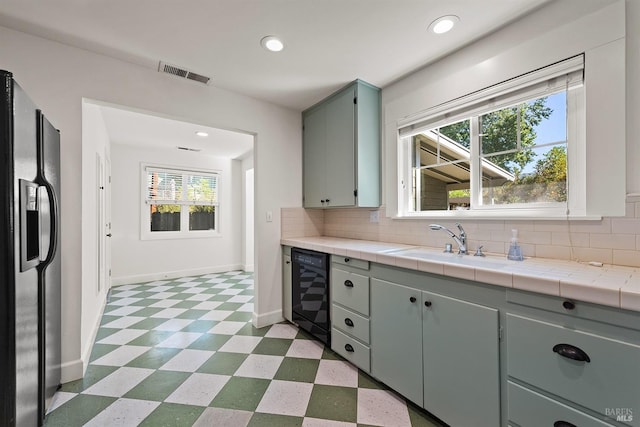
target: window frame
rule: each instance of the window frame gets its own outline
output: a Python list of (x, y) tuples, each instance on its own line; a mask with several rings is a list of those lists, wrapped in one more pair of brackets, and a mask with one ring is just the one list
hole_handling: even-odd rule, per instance
[[(425, 111), (398, 120), (396, 128), (397, 160), (397, 194), (398, 210), (396, 218), (464, 218), (477, 219), (490, 218), (553, 219), (575, 217), (586, 218), (586, 154), (585, 67), (584, 53), (491, 86), (433, 107)], [(566, 130), (567, 170), (567, 201), (555, 203), (480, 205), (481, 192), (480, 179), (482, 154), (479, 146), (478, 121), (472, 118), (516, 104), (559, 92), (561, 86), (550, 83), (548, 94), (544, 89), (545, 81), (551, 82), (563, 75), (573, 76), (573, 83), (567, 83), (567, 126)], [(446, 210), (414, 211), (412, 207), (413, 202), (412, 185), (413, 178), (412, 155), (412, 136), (437, 127), (442, 127), (465, 119), (470, 120), (471, 131), (470, 158), (471, 173), (470, 180), (471, 205), (469, 210)]]
[[(171, 166), (143, 163), (141, 163), (140, 170), (140, 240), (157, 240), (203, 238), (221, 237), (220, 226), (220, 208), (221, 172), (216, 170), (209, 170), (175, 166)], [(152, 203), (149, 203), (148, 194), (148, 177), (149, 171), (167, 172), (182, 175), (182, 196), (186, 196), (188, 190), (187, 188), (188, 176), (215, 176), (216, 180), (216, 198), (215, 202), (206, 203), (190, 202), (186, 199), (181, 202), (167, 201), (167, 203), (153, 203), (157, 205), (181, 205), (180, 218), (180, 230), (176, 231), (151, 231), (149, 207)], [(214, 230), (189, 230), (189, 208), (192, 206), (202, 206), (206, 206), (210, 205), (215, 206), (214, 217)]]

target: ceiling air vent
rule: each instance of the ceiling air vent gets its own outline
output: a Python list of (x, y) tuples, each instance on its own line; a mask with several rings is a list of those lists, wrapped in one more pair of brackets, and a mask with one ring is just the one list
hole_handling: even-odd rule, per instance
[(188, 147), (178, 146), (177, 145), (177, 149), (187, 151), (196, 152), (200, 152), (201, 150), (202, 149)]
[(158, 71), (201, 83), (204, 84), (209, 84), (212, 78), (190, 71), (183, 68), (165, 63), (161, 61), (159, 63)]

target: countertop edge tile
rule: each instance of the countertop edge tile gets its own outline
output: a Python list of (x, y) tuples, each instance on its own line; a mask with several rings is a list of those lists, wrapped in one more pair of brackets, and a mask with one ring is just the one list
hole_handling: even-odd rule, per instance
[(562, 297), (611, 306), (620, 307), (620, 286), (596, 286), (593, 284), (586, 284), (579, 282), (575, 282), (562, 280), (560, 283), (560, 296)]
[(444, 264), (438, 262), (420, 259), (417, 264), (418, 270), (422, 272), (432, 273), (435, 274), (444, 275)]
[(470, 280), (475, 280), (475, 268), (468, 266), (464, 265), (444, 264), (443, 267), (444, 275), (461, 279)]
[(640, 292), (623, 287), (620, 291), (620, 307), (624, 309), (636, 311), (640, 311)]
[(490, 284), (500, 286), (511, 288), (513, 287), (513, 273), (508, 271), (497, 270), (482, 268), (475, 268), (475, 279), (476, 281)]

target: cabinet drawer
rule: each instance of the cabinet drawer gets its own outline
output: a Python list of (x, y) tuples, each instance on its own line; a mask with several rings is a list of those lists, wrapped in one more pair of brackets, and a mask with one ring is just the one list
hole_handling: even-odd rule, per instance
[(344, 306), (354, 310), (366, 316), (369, 316), (369, 278), (365, 276), (345, 271), (334, 267), (332, 271), (331, 281), (333, 302), (337, 302)]
[(332, 330), (332, 349), (347, 360), (364, 371), (368, 373), (370, 372), (370, 348), (366, 346), (354, 339), (334, 328)]
[(345, 256), (332, 255), (331, 259), (332, 263), (350, 266), (356, 268), (364, 270), (369, 270), (369, 261), (362, 260), (349, 257)]
[[(640, 408), (640, 370), (637, 365), (640, 360), (640, 346), (548, 323), (508, 314), (507, 319), (507, 339), (508, 373), (512, 378), (516, 378), (602, 414), (617, 408)], [(580, 357), (580, 350), (588, 357), (589, 361), (579, 361), (569, 357)], [(640, 425), (640, 416), (631, 425)]]
[(333, 310), (332, 325), (335, 327), (369, 345), (370, 336), (369, 319), (365, 317), (336, 305), (334, 305)]
[[(508, 384), (508, 412), (509, 422), (515, 423), (521, 426), (548, 426), (561, 425), (565, 426), (572, 425), (583, 427), (604, 427), (612, 425), (588, 415), (552, 399), (527, 389), (517, 384), (510, 382)], [(569, 424), (561, 424), (562, 421)]]

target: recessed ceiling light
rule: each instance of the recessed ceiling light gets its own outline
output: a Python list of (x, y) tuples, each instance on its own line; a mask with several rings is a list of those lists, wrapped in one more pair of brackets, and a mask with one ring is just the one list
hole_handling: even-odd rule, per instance
[(195, 134), (200, 137), (207, 137), (209, 134), (207, 132), (201, 131), (196, 131)]
[(432, 22), (429, 26), (429, 30), (436, 34), (442, 34), (447, 32), (451, 30), (459, 20), (458, 16), (452, 15), (447, 15), (438, 18)]
[(274, 36), (266, 36), (261, 39), (261, 45), (266, 49), (273, 52), (278, 52), (282, 50), (283, 50), (284, 46), (283, 42), (278, 38)]

